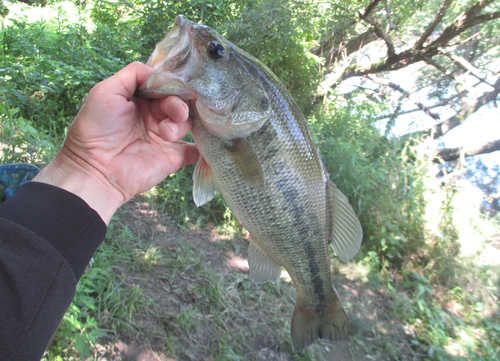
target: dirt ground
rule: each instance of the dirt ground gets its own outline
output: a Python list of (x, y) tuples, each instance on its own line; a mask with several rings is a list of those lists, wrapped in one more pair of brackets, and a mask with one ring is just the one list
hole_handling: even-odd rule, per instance
[[(203, 229), (180, 229), (171, 215), (159, 213), (141, 198), (137, 198), (124, 206), (119, 213), (121, 227), (126, 226), (145, 247), (156, 247), (163, 254), (174, 254), (180, 247), (196, 250), (197, 259), (201, 259), (202, 265), (192, 264), (187, 260), (174, 272), (175, 265), (158, 263), (145, 271), (129, 270), (121, 266), (117, 272), (132, 285), (140, 285), (145, 297), (154, 301), (158, 308), (166, 312), (156, 312), (138, 311), (134, 316), (135, 321), (146, 333), (135, 334), (127, 332), (108, 339), (99, 346), (102, 359), (130, 361), (173, 360), (195, 359), (210, 361), (223, 358), (203, 357), (203, 347), (188, 357), (174, 358), (165, 349), (165, 335), (171, 333), (178, 335), (183, 332), (169, 317), (201, 301), (196, 291), (190, 291), (195, 283), (204, 282), (196, 276), (202, 266), (215, 274), (245, 278), (248, 271), (246, 239), (241, 235), (229, 241), (220, 236), (210, 227)], [(265, 336), (278, 327), (284, 336), (289, 338), (289, 324), (266, 323), (265, 310), (256, 310), (253, 315), (252, 307), (245, 303), (244, 295), (239, 294), (245, 311), (245, 320), (256, 322), (258, 331), (261, 326), (262, 334), (245, 340), (248, 360), (293, 360), (314, 359), (324, 361), (343, 360), (350, 361), (385, 360), (393, 359), (406, 360), (421, 359), (424, 355), (415, 354), (402, 326), (390, 318), (392, 301), (383, 288), (371, 288), (357, 276), (350, 273), (349, 269), (337, 268), (338, 273), (334, 274), (333, 281), (348, 314), (352, 335), (350, 340), (335, 342), (318, 341), (312, 346), (313, 356), (299, 357), (273, 344), (274, 339)], [(196, 333), (191, 342), (193, 350), (197, 349), (197, 339), (212, 345), (218, 342), (215, 331), (204, 329), (205, 324), (202, 319), (199, 329), (188, 331)], [(289, 310), (293, 309), (293, 295), (278, 301), (285, 303)], [(234, 326), (245, 328), (245, 322)], [(397, 352), (392, 348), (399, 344)], [(233, 320), (228, 319), (228, 328)], [(203, 317), (214, 317), (209, 313)]]

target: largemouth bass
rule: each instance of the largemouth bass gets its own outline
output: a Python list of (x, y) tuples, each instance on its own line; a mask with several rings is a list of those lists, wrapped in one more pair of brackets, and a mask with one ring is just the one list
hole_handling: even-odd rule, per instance
[(229, 42), (209, 27), (195, 24), (179, 14), (172, 29), (165, 39), (158, 44), (147, 64), (157, 69), (138, 90), (137, 96), (154, 98), (177, 95), (188, 102), (193, 123), (192, 133), (201, 157), (195, 168), (193, 192), (195, 203), (199, 206), (209, 201), (220, 191), (228, 206), (250, 235), (249, 260), (250, 276), (255, 283), (276, 282), (280, 276), (282, 267), (287, 270), (297, 291), (297, 297), (291, 325), (291, 334), (295, 350), (300, 350), (320, 338), (335, 340), (344, 339), (350, 334), (346, 313), (332, 284), (330, 268), (329, 244), (333, 245), (336, 254), (344, 261), (352, 259), (360, 248), (362, 237), (361, 225), (347, 199), (330, 180), (322, 162), (307, 122), (295, 102), (275, 75), (261, 62)]

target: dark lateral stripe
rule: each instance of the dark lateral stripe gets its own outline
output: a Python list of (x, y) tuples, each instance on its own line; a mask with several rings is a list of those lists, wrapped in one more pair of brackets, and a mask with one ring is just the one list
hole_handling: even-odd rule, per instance
[(325, 292), (317, 263), (316, 256), (313, 245), (309, 239), (304, 242), (304, 246), (308, 262), (309, 271), (311, 275), (314, 292), (315, 299), (318, 303), (322, 304), (326, 304), (326, 297)]

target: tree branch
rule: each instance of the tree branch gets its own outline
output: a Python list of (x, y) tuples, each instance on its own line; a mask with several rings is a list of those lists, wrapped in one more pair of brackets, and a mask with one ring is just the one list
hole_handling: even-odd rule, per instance
[[(500, 139), (498, 139), (487, 143), (481, 146), (476, 148), (463, 150), (462, 148), (447, 148), (439, 150), (437, 156), (445, 161), (451, 161), (460, 158), (462, 151), (464, 156), (468, 157), (481, 154), (486, 154), (494, 152), (500, 150)], [(434, 162), (439, 163), (439, 159), (435, 159)]]
[(371, 13), (380, 2), (382, 0), (373, 0), (367, 8), (366, 8), (364, 13), (362, 14), (360, 14), (360, 18), (363, 19), (371, 14)]
[[(375, 82), (389, 87), (401, 93), (405, 97), (411, 100), (410, 97), (411, 94), (400, 86), (392, 82), (387, 81), (384, 79), (374, 79), (370, 77), (369, 78), (369, 79)], [(422, 111), (426, 114), (434, 119), (439, 121), (440, 119), (439, 115), (432, 113), (432, 111), (427, 107), (420, 102), (418, 102), (414, 101), (414, 104)]]
[(373, 64), (368, 68), (361, 68), (357, 66), (352, 66), (347, 68), (341, 77), (342, 80), (355, 76), (359, 76), (387, 71), (397, 70), (425, 59), (429, 59), (438, 54), (441, 47), (446, 47), (449, 41), (471, 27), (482, 23), (500, 18), (500, 12), (496, 12), (483, 15), (477, 15), (483, 8), (494, 0), (481, 0), (464, 13), (457, 17), (455, 21), (445, 29), (441, 35), (430, 44), (421, 50), (411, 49), (406, 50), (398, 54), (394, 54), (390, 56), (378, 63)]
[(452, 71), (445, 68), (441, 66), (431, 59), (425, 58), (425, 62), (433, 66), (444, 74), (449, 78), (454, 81), (464, 89), (468, 90), (467, 91), (472, 93), (473, 91), (471, 87), (459, 79)]
[[(334, 46), (335, 39), (334, 37), (335, 29), (334, 27), (332, 36), (325, 40), (321, 45), (310, 50), (311, 53), (318, 56), (324, 56), (325, 51), (326, 52)], [(340, 28), (340, 29), (344, 29), (354, 24), (359, 20), (355, 19), (351, 19), (343, 24)]]
[[(433, 109), (445, 106), (449, 104), (454, 100), (458, 100), (466, 96), (469, 92), (465, 90), (453, 96), (443, 100), (442, 102), (433, 105), (428, 107), (428, 109)], [(422, 110), (419, 108), (418, 108), (410, 110), (397, 112), (397, 116), (408, 114), (420, 111)], [(374, 120), (379, 120), (389, 118), (391, 118), (395, 116), (395, 114), (386, 114), (388, 115), (384, 115), (374, 118)]]
[(374, 27), (374, 31), (376, 35), (383, 39), (387, 46), (388, 50), (387, 49), (387, 54), (389, 58), (394, 56), (395, 54), (395, 49), (394, 44), (392, 40), (385, 30), (383, 26), (376, 21), (372, 16), (366, 16), (365, 15), (364, 20)]
[(441, 6), (433, 21), (427, 28), (415, 44), (413, 48), (416, 50), (420, 50), (422, 49), (425, 42), (428, 38), (431, 35), (442, 20), (453, 0), (445, 0), (443, 4)]
[(329, 67), (338, 59), (343, 55), (348, 56), (353, 53), (359, 51), (363, 47), (374, 41), (378, 40), (378, 38), (372, 29), (368, 31), (363, 33), (358, 36), (350, 41), (344, 46), (340, 46), (334, 49), (328, 54), (323, 56), (327, 59), (326, 60), (325, 67)]
[(435, 56), (438, 52), (437, 48), (431, 51), (422, 52), (422, 51), (417, 52), (412, 49), (409, 49), (400, 53), (387, 58), (377, 63), (373, 64), (368, 68), (361, 68), (355, 65), (347, 68), (340, 79), (344, 80), (351, 77), (379, 73), (385, 71), (391, 71), (400, 69), (417, 62), (424, 60), (425, 57), (430, 57)]
[(449, 58), (458, 64), (463, 69), (467, 71), (479, 80), (492, 87), (494, 87), (493, 85), (489, 84), (485, 78), (481, 75), (478, 69), (477, 69), (465, 59), (456, 55), (452, 54), (448, 52), (444, 49), (441, 49), (441, 53), (442, 53)]
[(397, 30), (397, 28), (398, 27), (394, 26), (391, 14), (391, 4), (390, 0), (386, 0), (386, 15), (389, 25), (389, 29), (392, 30)]
[(467, 47), (464, 55), (464, 59), (472, 65), (473, 65), (473, 62), (476, 52), (479, 41), (478, 37), (479, 33), (479, 25), (476, 25), (473, 30), (473, 35), (468, 39), (472, 39), (471, 40), (467, 42)]
[(480, 0), (479, 2), (473, 5), (465, 12), (457, 17), (454, 22), (447, 27), (438, 38), (431, 43), (428, 47), (432, 47), (441, 46), (449, 42), (450, 40), (471, 27), (500, 17), (500, 12), (498, 12), (482, 15), (478, 15), (483, 8), (495, 0)]
[[(322, 55), (326, 52), (328, 52), (328, 56), (325, 56), (326, 59), (329, 56), (333, 56), (337, 57), (339, 55), (332, 55), (336, 52), (338, 52), (339, 47), (334, 50), (330, 52), (325, 50), (335, 47), (334, 46), (335, 39), (333, 35), (327, 39), (318, 47), (311, 49), (310, 52), (318, 56)], [(382, 0), (373, 0), (368, 6), (365, 10), (363, 14), (358, 15), (359, 19), (351, 19), (342, 25), (341, 28), (346, 28), (357, 23), (360, 19), (364, 19), (367, 15), (368, 17), (374, 9), (380, 2)]]
[(475, 102), (471, 105), (467, 106), (463, 106), (461, 110), (456, 114), (450, 118), (443, 122), (432, 127), (426, 130), (413, 133), (411, 135), (425, 135), (423, 134), (431, 135), (435, 139), (440, 137), (447, 133), (454, 128), (462, 124), (468, 117), (474, 113), (484, 105), (490, 102), (495, 100), (500, 93), (500, 76), (494, 84), (494, 90), (489, 92), (484, 93), (483, 95), (477, 98)]
[(122, 0), (118, 2), (114, 2), (103, 0), (98, 0), (98, 2), (101, 2), (114, 5), (118, 5), (122, 4), (127, 6), (140, 13), (143, 13), (144, 15), (144, 11), (141, 10), (136, 8), (136, 7), (127, 1), (126, 0)]

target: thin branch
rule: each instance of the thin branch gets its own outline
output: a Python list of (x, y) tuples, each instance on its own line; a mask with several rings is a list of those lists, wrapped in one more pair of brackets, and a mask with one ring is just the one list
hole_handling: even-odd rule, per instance
[(494, 0), (481, 0), (480, 2), (473, 5), (469, 10), (457, 17), (455, 21), (445, 29), (441, 35), (430, 44), (421, 50), (409, 49), (397, 54), (387, 57), (386, 59), (367, 68), (361, 68), (355, 65), (347, 68), (340, 78), (344, 80), (351, 77), (378, 73), (384, 71), (391, 71), (400, 69), (417, 62), (431, 58), (439, 53), (439, 48), (447, 46), (448, 42), (452, 39), (471, 27), (482, 23), (500, 18), (500, 12), (496, 12), (483, 15), (477, 15), (484, 7)]
[[(381, 84), (389, 87), (401, 93), (405, 97), (411, 100), (410, 97), (410, 93), (404, 89), (400, 86), (392, 82), (390, 82), (384, 79), (375, 79), (371, 77), (369, 77), (369, 79), (379, 84)], [(426, 114), (434, 119), (439, 121), (440, 119), (439, 115), (432, 113), (430, 109), (420, 102), (413, 101), (416, 106)]]
[(345, 45), (341, 45), (333, 50), (328, 54), (323, 56), (327, 59), (325, 67), (331, 66), (331, 64), (342, 56), (346, 56), (347, 57), (351, 54), (358, 51), (363, 47), (379, 39), (373, 31), (374, 30), (370, 30), (363, 33), (358, 36), (350, 41)]
[[(487, 143), (479, 147), (474, 148), (470, 149), (456, 148), (447, 148), (439, 150), (437, 156), (445, 161), (450, 161), (458, 159), (462, 154), (466, 157), (482, 154), (486, 154), (494, 152), (500, 150), (500, 139), (498, 139)], [(435, 159), (435, 162), (438, 163), (440, 159)]]
[(127, 6), (140, 13), (144, 14), (145, 12), (139, 9), (138, 9), (133, 5), (127, 1), (126, 0), (122, 0), (118, 2), (114, 2), (102, 0), (98, 0), (98, 2), (101, 2), (114, 5), (118, 5), (122, 4)]
[(454, 128), (462, 124), (467, 118), (478, 110), (483, 106), (491, 101), (495, 101), (500, 93), (500, 76), (494, 84), (494, 90), (486, 93), (477, 98), (475, 102), (471, 105), (467, 106), (463, 106), (461, 110), (456, 114), (442, 123), (438, 124), (431, 128), (424, 131), (416, 132), (411, 135), (422, 134), (426, 134), (430, 135), (435, 139), (440, 137), (447, 133)]
[[(469, 93), (465, 90), (451, 97), (446, 99), (441, 102), (428, 107), (428, 109), (433, 109), (446, 106), (452, 103), (455, 99), (458, 100), (464, 97)], [(374, 120), (379, 120), (388, 118), (392, 118), (396, 116), (404, 115), (409, 114), (420, 111), (422, 110), (419, 108), (415, 108), (415, 109), (404, 111), (400, 111), (396, 113), (398, 114), (390, 114), (384, 115), (374, 118)]]
[(454, 72), (443, 67), (431, 59), (426, 58), (425, 61), (430, 65), (431, 65), (444, 74), (449, 78), (454, 81), (464, 89), (468, 90), (467, 91), (472, 93), (473, 91), (472, 87), (461, 81)]
[[(464, 90), (448, 98), (444, 99), (440, 102), (431, 106), (428, 106), (429, 109), (433, 109), (450, 105), (453, 105), (457, 101), (463, 98), (469, 94), (469, 90)], [(397, 112), (397, 116), (402, 115), (408, 114), (420, 111), (422, 110), (419, 108), (410, 110)], [(388, 114), (384, 115), (375, 118), (375, 120), (378, 120), (395, 117), (395, 114)], [(477, 83), (471, 86), (474, 88), (481, 84), (481, 82), (477, 82)], [(421, 89), (417, 90), (418, 91), (424, 88), (423, 86)]]
[(366, 8), (364, 13), (362, 14), (360, 14), (360, 18), (363, 19), (371, 14), (371, 13), (380, 2), (382, 0), (373, 0), (371, 4)]
[(457, 17), (454, 22), (444, 29), (441, 35), (427, 47), (440, 46), (449, 42), (450, 40), (471, 27), (500, 17), (500, 12), (498, 12), (482, 15), (478, 15), (482, 9), (495, 0), (480, 0), (479, 2), (471, 6), (468, 10)]
[(467, 47), (464, 55), (464, 59), (472, 65), (475, 55), (479, 41), (478, 37), (476, 36), (480, 34), (479, 31), (479, 25), (476, 25), (473, 30), (473, 35), (468, 38), (472, 38), (474, 39), (467, 42)]
[(443, 54), (458, 64), (463, 69), (467, 71), (479, 80), (490, 86), (494, 89), (494, 86), (486, 81), (486, 80), (480, 73), (478, 69), (477, 69), (465, 59), (456, 55), (450, 53), (446, 51), (446, 49), (441, 48), (440, 50), (442, 54)]
[(383, 26), (376, 21), (372, 16), (366, 16), (365, 15), (364, 20), (374, 27), (374, 31), (379, 37), (383, 39), (386, 44), (387, 48), (387, 54), (389, 58), (394, 56), (395, 54), (395, 49), (394, 44), (392, 40), (385, 30)]
[(445, 0), (443, 4), (441, 6), (433, 21), (427, 28), (415, 44), (413, 48), (416, 50), (420, 50), (422, 49), (425, 42), (434, 31), (442, 20), (446, 13), (453, 0)]
[[(335, 40), (334, 36), (336, 28), (334, 28), (331, 36), (322, 43), (321, 45), (310, 50), (311, 53), (318, 56), (322, 56), (325, 52), (328, 49), (332, 48), (334, 44)], [(359, 20), (355, 19), (352, 19), (339, 26), (338, 25), (338, 29), (344, 29), (354, 24)]]
[(391, 4), (390, 0), (386, 0), (386, 15), (389, 25), (389, 29), (392, 30), (397, 30), (397, 28), (398, 27), (394, 26), (391, 14)]
[(448, 44), (448, 46), (453, 47), (455, 47), (463, 45), (468, 42), (471, 41), (475, 40), (480, 34), (481, 33), (476, 33), (474, 34), (468, 38), (461, 40), (455, 43)]

